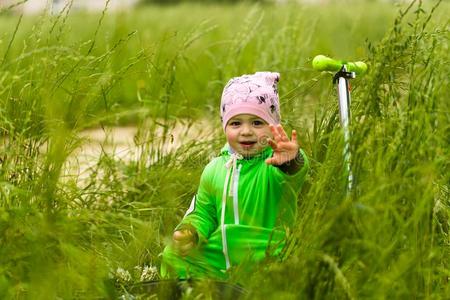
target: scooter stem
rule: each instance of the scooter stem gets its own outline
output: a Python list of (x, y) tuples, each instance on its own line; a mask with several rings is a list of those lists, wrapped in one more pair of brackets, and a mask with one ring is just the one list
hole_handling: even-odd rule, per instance
[(350, 109), (351, 99), (348, 80), (355, 77), (355, 73), (346, 71), (346, 67), (345, 64), (337, 74), (336, 72), (333, 82), (337, 83), (339, 98), (339, 103), (340, 119), (344, 134), (344, 144), (343, 155), (347, 173), (348, 176), (347, 181), (347, 192), (351, 191), (353, 183), (353, 176), (351, 166), (350, 139)]
[(322, 55), (318, 55), (312, 60), (312, 65), (315, 70), (322, 71), (330, 71), (337, 72), (333, 78), (333, 84), (337, 84), (339, 99), (339, 106), (341, 126), (342, 126), (344, 135), (344, 145), (343, 154), (347, 175), (347, 192), (350, 192), (353, 186), (353, 175), (351, 165), (350, 138), (350, 106), (351, 100), (349, 84), (349, 79), (355, 78), (357, 74), (364, 74), (367, 70), (367, 65), (363, 62), (349, 62), (342, 60), (337, 60)]

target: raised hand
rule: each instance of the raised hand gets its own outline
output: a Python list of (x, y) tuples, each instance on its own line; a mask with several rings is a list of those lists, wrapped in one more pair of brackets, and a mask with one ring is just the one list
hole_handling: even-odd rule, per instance
[(276, 165), (281, 165), (293, 159), (297, 156), (299, 149), (299, 145), (297, 141), (297, 134), (295, 130), (293, 130), (291, 135), (291, 139), (289, 139), (286, 133), (281, 124), (277, 125), (273, 125), (269, 125), (273, 135), (273, 139), (268, 139), (268, 142), (274, 151), (273, 156), (265, 161), (267, 164)]

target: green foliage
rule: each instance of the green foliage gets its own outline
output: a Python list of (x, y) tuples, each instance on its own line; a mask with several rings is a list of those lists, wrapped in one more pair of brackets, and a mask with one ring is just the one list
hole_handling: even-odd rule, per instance
[[(297, 6), (287, 5), (278, 7), (241, 4), (229, 6), (190, 4), (182, 4), (174, 7), (144, 6), (137, 11), (123, 12), (107, 12), (103, 15), (89, 15), (85, 13), (63, 11), (60, 15), (19, 18), (14, 15), (5, 15), (0, 18), (0, 27), (7, 28), (1, 36), (2, 50), (0, 57), (8, 73), (2, 82), (9, 84), (1, 90), (3, 99), (29, 97), (37, 91), (40, 98), (33, 97), (32, 107), (37, 110), (42, 109), (42, 99), (55, 99), (50, 103), (61, 103), (60, 109), (75, 109), (74, 113), (66, 117), (72, 126), (94, 126), (99, 117), (104, 123), (129, 122), (144, 113), (160, 113), (166, 106), (171, 115), (181, 117), (200, 117), (207, 113), (214, 113), (222, 87), (229, 77), (262, 69), (276, 69), (282, 72), (284, 82), (280, 90), (294, 100), (299, 84), (312, 85), (311, 78), (315, 76), (310, 67), (310, 59), (319, 52), (341, 57), (363, 57), (367, 55), (364, 45), (366, 39), (377, 40), (381, 38), (394, 15), (394, 10), (389, 6), (370, 4), (374, 9), (367, 9), (366, 5), (356, 4), (352, 14), (335, 3), (326, 10), (310, 6)], [(316, 83), (316, 89), (302, 89), (316, 99), (325, 85)], [(82, 115), (89, 120), (77, 120)], [(285, 106), (288, 113), (292, 106)], [(4, 96), (7, 90), (12, 95)], [(368, 13), (377, 10), (376, 14)], [(39, 95), (44, 92), (50, 95)], [(337, 19), (340, 26), (335, 25)]]
[[(445, 99), (448, 94), (448, 23), (433, 26), (429, 23), (436, 8), (425, 11), (420, 3), (403, 10), (394, 21), (394, 26), (382, 41), (370, 47), (370, 70), (354, 91), (352, 109), (353, 117), (352, 136), (353, 172), (357, 182), (351, 195), (346, 195), (344, 175), (339, 155), (342, 144), (334, 129), (337, 121), (333, 115), (320, 121), (319, 140), (326, 141), (326, 148), (316, 150), (316, 164), (309, 193), (302, 197), (301, 214), (290, 255), (285, 263), (264, 268), (260, 280), (268, 283), (266, 289), (258, 287), (257, 297), (283, 290), (288, 298), (298, 295), (308, 299), (403, 298), (445, 298), (449, 291), (448, 275), (449, 235), (448, 231), (450, 203), (448, 190), (449, 174), (448, 103)], [(279, 285), (280, 289), (273, 289), (273, 285)], [(283, 282), (286, 277), (290, 279), (289, 283)]]
[[(210, 5), (182, 4), (174, 7), (142, 6), (139, 11), (90, 15), (65, 9), (61, 14), (30, 17), (1, 13), (0, 64), (0, 299), (115, 298), (127, 293), (130, 284), (157, 278), (161, 252), (195, 192), (202, 168), (223, 144), (217, 109), (222, 87), (230, 77), (260, 70), (278, 70), (283, 75), (280, 86), (284, 123), (299, 130), (302, 145), (310, 155), (312, 164), (310, 177), (299, 198), (299, 217), (285, 252), (285, 262), (262, 262), (254, 276), (239, 280), (251, 291), (250, 298), (278, 299), (417, 298), (445, 299), (450, 293), (448, 259), (450, 255), (449, 128), (448, 4), (437, 2), (433, 5), (416, 2), (401, 8), (396, 18), (394, 8), (386, 4), (374, 3), (354, 4), (351, 10), (332, 3), (319, 9), (315, 6)], [(351, 154), (355, 189), (348, 195), (342, 157), (342, 143), (336, 99), (330, 73), (316, 74), (310, 66), (311, 57), (319, 53), (343, 59), (365, 60), (369, 65), (369, 73), (353, 81)], [(85, 172), (89, 176), (72, 175), (67, 163), (85, 142), (79, 135), (86, 128), (130, 123), (139, 128), (133, 140), (139, 154), (130, 160), (122, 160), (104, 151)], [(181, 123), (187, 136), (197, 121), (205, 116), (217, 129), (210, 133), (217, 137), (207, 141), (195, 140), (168, 152), (171, 131)], [(190, 296), (207, 297), (209, 291), (200, 288)], [(241, 278), (237, 269), (232, 278)]]
[[(166, 5), (170, 5), (184, 3), (191, 3), (212, 4), (235, 4), (241, 2), (241, 3), (244, 1), (236, 0), (143, 0), (139, 3), (146, 4), (153, 4)], [(245, 0), (245, 2), (250, 3), (254, 2), (259, 3), (263, 3), (272, 2), (269, 0)]]

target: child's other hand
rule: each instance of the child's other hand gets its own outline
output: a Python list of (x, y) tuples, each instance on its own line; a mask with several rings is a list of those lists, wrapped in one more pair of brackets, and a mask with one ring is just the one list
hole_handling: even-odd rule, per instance
[(292, 131), (291, 139), (289, 139), (285, 131), (281, 125), (269, 125), (273, 135), (273, 139), (268, 139), (269, 145), (273, 148), (274, 152), (271, 158), (266, 159), (266, 164), (277, 165), (281, 165), (293, 159), (297, 156), (299, 150), (299, 146), (297, 140), (297, 134), (295, 130)]
[(189, 254), (190, 250), (196, 246), (197, 240), (197, 233), (190, 229), (183, 229), (174, 232), (173, 237), (174, 247), (182, 256), (186, 256)]

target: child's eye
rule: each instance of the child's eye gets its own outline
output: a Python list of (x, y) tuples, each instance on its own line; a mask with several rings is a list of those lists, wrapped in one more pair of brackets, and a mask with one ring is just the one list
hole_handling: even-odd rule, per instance
[(235, 126), (233, 127), (238, 126), (240, 125), (240, 122), (238, 121), (231, 121), (229, 125), (231, 126)]
[(264, 122), (260, 120), (254, 120), (253, 123), (254, 126), (260, 126), (264, 125)]

